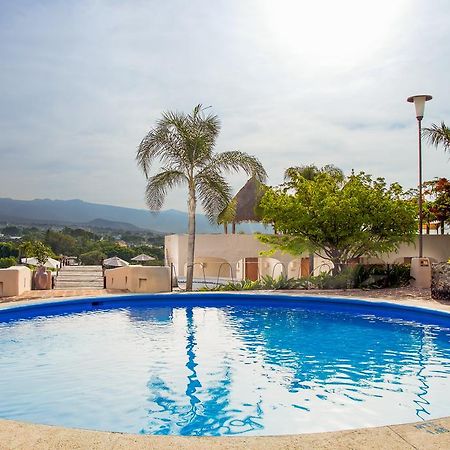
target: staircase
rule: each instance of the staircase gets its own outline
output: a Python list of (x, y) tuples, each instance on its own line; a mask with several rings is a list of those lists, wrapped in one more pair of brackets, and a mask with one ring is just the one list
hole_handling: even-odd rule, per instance
[(59, 271), (58, 275), (55, 280), (55, 289), (63, 290), (92, 289), (103, 289), (104, 286), (103, 281), (103, 277), (102, 266), (64, 266)]

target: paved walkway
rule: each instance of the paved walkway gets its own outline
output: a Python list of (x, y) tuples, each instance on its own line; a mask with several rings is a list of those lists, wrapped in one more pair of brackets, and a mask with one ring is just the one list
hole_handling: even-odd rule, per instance
[(343, 450), (353, 449), (419, 450), (450, 449), (450, 418), (443, 418), (419, 423), (311, 434), (258, 437), (218, 437), (141, 436), (119, 433), (99, 432), (31, 424), (4, 420), (0, 420), (0, 450), (14, 449), (21, 450), (73, 449), (100, 450), (136, 450), (140, 449), (157, 450), (289, 450), (299, 449), (318, 450), (324, 449)]

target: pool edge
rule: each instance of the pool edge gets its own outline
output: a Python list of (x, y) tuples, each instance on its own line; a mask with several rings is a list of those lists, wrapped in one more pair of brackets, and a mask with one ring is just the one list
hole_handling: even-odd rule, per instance
[(386, 449), (450, 448), (450, 416), (440, 419), (397, 425), (390, 425), (381, 427), (363, 428), (330, 432), (274, 436), (235, 437), (199, 437), (138, 435), (50, 426), (0, 419), (0, 447), (7, 449), (46, 449), (51, 448), (68, 449), (81, 448), (103, 450), (109, 449), (122, 450), (148, 449), (157, 450), (177, 449), (184, 450), (233, 450), (237, 449), (256, 450), (329, 449)]

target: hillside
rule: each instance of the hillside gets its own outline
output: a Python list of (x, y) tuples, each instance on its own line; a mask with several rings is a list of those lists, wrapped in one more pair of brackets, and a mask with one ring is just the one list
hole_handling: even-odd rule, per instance
[[(29, 224), (33, 223), (70, 225), (101, 224), (106, 222), (116, 222), (115, 228), (119, 229), (118, 223), (122, 223), (128, 229), (134, 227), (166, 233), (185, 233), (187, 229), (187, 213), (176, 210), (165, 210), (158, 213), (152, 213), (147, 210), (121, 207), (85, 202), (81, 200), (52, 200), (48, 199), (24, 200), (16, 200), (8, 198), (0, 198), (0, 221), (15, 224)], [(211, 225), (205, 215), (197, 215), (197, 230), (201, 233), (209, 233), (220, 232), (221, 228)], [(250, 232), (263, 229), (259, 224), (243, 224), (239, 229)]]

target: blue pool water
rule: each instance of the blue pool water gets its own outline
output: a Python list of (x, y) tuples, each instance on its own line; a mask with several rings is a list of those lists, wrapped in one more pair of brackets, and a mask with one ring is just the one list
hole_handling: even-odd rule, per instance
[(411, 309), (393, 308), (380, 304), (272, 296), (213, 294), (134, 296), (75, 301), (52, 305), (0, 310), (0, 417), (63, 426), (136, 433), (190, 435), (264, 435), (324, 431), (416, 421), (450, 415), (450, 316)]

